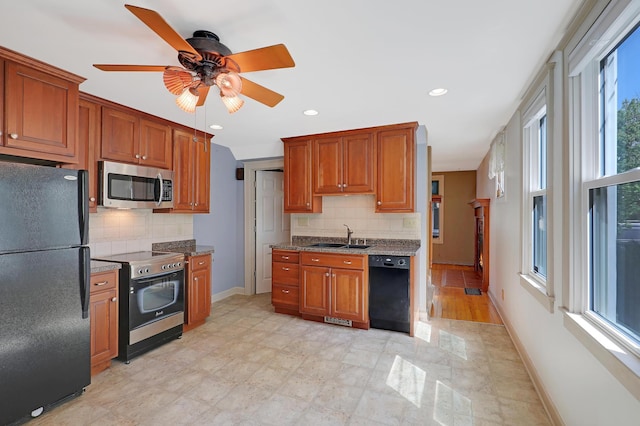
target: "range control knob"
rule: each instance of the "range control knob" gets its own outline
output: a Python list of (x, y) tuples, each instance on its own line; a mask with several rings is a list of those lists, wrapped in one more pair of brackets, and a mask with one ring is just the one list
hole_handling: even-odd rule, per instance
[(150, 271), (149, 267), (148, 269), (147, 267), (145, 270), (145, 273), (149, 273)]
[(161, 269), (165, 270), (166, 269), (166, 265), (162, 265), (161, 268)]
[(143, 272), (143, 269), (139, 269), (138, 272), (138, 274), (143, 274), (144, 270)]
[(398, 265), (402, 266), (406, 264), (406, 260), (404, 259), (399, 259), (397, 263)]

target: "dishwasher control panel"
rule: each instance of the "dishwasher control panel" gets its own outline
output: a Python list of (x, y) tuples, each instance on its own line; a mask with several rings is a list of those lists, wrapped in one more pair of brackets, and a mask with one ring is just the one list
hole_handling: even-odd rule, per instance
[(373, 255), (369, 255), (369, 267), (389, 268), (400, 269), (409, 269), (410, 261), (410, 256), (395, 256)]

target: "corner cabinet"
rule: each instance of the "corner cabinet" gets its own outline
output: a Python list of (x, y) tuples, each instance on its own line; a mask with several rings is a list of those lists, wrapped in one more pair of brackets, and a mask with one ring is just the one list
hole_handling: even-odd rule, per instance
[(174, 129), (173, 134), (174, 147), (173, 168), (175, 176), (174, 189), (174, 208), (170, 211), (174, 212), (197, 213), (210, 213), (210, 168), (211, 156), (210, 137), (196, 137), (193, 131)]
[(376, 212), (384, 213), (401, 212), (415, 212), (416, 165), (415, 146), (415, 134), (417, 127), (417, 123), (409, 123), (405, 125), (391, 126), (384, 130), (378, 131), (376, 135), (377, 143), (377, 187)]
[(112, 359), (118, 355), (118, 277), (117, 270), (92, 274), (90, 281), (90, 330), (91, 342), (90, 346), (91, 356), (91, 374), (94, 375), (110, 367)]
[(166, 169), (172, 169), (172, 127), (161, 121), (156, 122), (132, 110), (103, 106), (102, 111), (102, 124), (101, 157), (103, 159)]
[(212, 258), (211, 254), (205, 254), (203, 255), (189, 256), (185, 259), (188, 263), (187, 275), (185, 280), (186, 292), (186, 300), (184, 330), (185, 332), (190, 330), (205, 323), (206, 319), (210, 314), (211, 310), (211, 266)]
[(322, 198), (314, 195), (312, 189), (312, 139), (300, 140), (293, 138), (291, 139), (282, 139), (284, 143), (284, 213), (316, 213), (322, 211)]
[(89, 208), (91, 213), (97, 212), (99, 182), (98, 181), (98, 167), (95, 149), (100, 146), (101, 108), (99, 104), (86, 99), (81, 96), (79, 103), (78, 128), (78, 145), (79, 159), (78, 168), (88, 170), (89, 174)]
[(79, 163), (76, 135), (78, 111), (79, 85), (83, 78), (0, 47), (0, 73), (3, 77), (0, 87), (0, 115), (2, 126), (0, 130), (0, 154), (37, 159), (59, 163)]
[(312, 252), (300, 252), (300, 312), (303, 318), (321, 321), (336, 322), (351, 321), (352, 327), (369, 329), (368, 304), (368, 255), (348, 255)]

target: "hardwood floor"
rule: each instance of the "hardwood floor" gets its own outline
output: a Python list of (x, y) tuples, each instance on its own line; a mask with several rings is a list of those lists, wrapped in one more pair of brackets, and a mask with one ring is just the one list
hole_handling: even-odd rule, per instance
[(432, 282), (435, 287), (433, 301), (430, 316), (436, 318), (452, 319), (497, 324), (503, 324), (497, 311), (486, 293), (482, 292), (481, 295), (466, 295), (464, 288), (480, 288), (482, 283), (471, 266), (432, 264)]

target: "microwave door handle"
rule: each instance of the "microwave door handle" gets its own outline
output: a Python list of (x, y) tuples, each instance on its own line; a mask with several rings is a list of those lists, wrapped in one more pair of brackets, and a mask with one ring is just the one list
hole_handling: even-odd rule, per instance
[(156, 199), (156, 205), (159, 207), (162, 202), (164, 195), (163, 193), (164, 189), (163, 181), (162, 177), (160, 173), (157, 174), (157, 178), (159, 181), (160, 186), (159, 197), (157, 201)]

